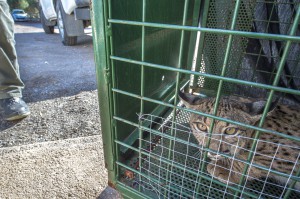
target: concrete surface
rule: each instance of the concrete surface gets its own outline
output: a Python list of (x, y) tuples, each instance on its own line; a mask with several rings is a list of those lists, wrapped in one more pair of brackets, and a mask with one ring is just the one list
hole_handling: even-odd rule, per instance
[(101, 136), (95, 136), (71, 139), (63, 140), (52, 142), (37, 143), (29, 145), (10, 147), (0, 149), (0, 188), (1, 186), (0, 198), (96, 198), (106, 186), (107, 179), (107, 175), (104, 169), (104, 163), (102, 153), (102, 149)]

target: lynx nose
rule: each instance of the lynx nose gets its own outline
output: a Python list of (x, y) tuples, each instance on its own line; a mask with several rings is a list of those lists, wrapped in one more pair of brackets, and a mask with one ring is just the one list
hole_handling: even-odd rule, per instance
[(208, 152), (208, 157), (213, 160), (216, 160), (221, 156), (210, 152)]
[(208, 157), (211, 158), (214, 156), (209, 152), (208, 153)]

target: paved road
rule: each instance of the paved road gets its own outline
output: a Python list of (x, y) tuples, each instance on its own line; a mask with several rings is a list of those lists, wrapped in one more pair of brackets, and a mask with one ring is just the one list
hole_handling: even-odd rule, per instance
[(65, 96), (75, 95), (82, 91), (96, 90), (96, 82), (92, 42), (91, 29), (86, 29), (86, 35), (78, 38), (78, 46), (63, 46), (57, 29), (55, 30), (55, 34), (49, 35), (45, 34), (43, 31), (40, 23), (25, 23), (16, 23), (15, 28), (15, 34), (16, 46), (19, 59), (21, 76), (26, 86), (23, 93), (24, 99), (28, 102), (33, 102)]

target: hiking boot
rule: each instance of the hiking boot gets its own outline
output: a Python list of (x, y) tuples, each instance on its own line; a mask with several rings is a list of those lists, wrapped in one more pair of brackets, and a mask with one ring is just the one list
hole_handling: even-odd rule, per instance
[(14, 98), (0, 99), (0, 110), (4, 115), (4, 119), (10, 121), (21, 119), (29, 115), (30, 113), (29, 109), (25, 102), (20, 98), (16, 97), (12, 97)]

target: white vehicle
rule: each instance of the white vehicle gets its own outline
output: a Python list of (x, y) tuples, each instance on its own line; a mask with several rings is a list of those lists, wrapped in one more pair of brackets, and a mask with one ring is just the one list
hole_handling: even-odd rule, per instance
[(69, 46), (76, 45), (78, 36), (84, 35), (84, 28), (89, 26), (91, 24), (90, 17), (90, 0), (40, 0), (40, 12), (41, 20), (43, 28), (46, 34), (54, 34), (54, 26), (57, 25), (60, 33), (63, 44)]

